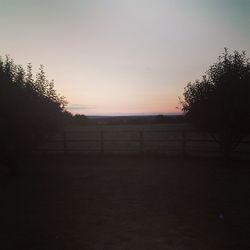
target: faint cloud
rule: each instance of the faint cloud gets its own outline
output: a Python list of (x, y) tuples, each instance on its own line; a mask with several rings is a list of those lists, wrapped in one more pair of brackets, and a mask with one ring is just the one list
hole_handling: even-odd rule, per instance
[(68, 105), (67, 109), (71, 110), (75, 110), (90, 109), (94, 109), (98, 108), (94, 105), (90, 105), (76, 104), (70, 104), (72, 105)]

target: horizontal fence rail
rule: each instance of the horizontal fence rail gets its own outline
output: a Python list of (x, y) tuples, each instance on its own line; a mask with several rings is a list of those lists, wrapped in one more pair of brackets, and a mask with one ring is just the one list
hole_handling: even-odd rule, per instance
[[(112, 154), (153, 154), (176, 155), (184, 156), (191, 155), (220, 155), (220, 146), (207, 134), (198, 132), (194, 130), (116, 130), (112, 131), (98, 130), (93, 131), (66, 131), (57, 135), (50, 140), (35, 151), (35, 153), (42, 154), (62, 154), (66, 155), (77, 154), (97, 155)], [(246, 138), (237, 148), (234, 154), (245, 156), (250, 156), (250, 138)]]

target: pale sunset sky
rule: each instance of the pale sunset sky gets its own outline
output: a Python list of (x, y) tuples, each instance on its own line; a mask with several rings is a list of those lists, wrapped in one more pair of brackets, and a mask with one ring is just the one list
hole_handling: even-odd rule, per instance
[(187, 83), (201, 78), (210, 65), (216, 62), (218, 56), (224, 51), (225, 46), (231, 51), (244, 49), (250, 58), (250, 0), (129, 0), (0, 0), (0, 13), (1, 33), (0, 46), (1, 56), (8, 54), (14, 59), (16, 63), (24, 66), (31, 61), (36, 71), (40, 63), (44, 65), (48, 79), (54, 79), (57, 91), (66, 97), (69, 103), (68, 110), (74, 113), (80, 113), (89, 115), (102, 114), (140, 114), (178, 112), (176, 108), (179, 104), (178, 96), (181, 96)]

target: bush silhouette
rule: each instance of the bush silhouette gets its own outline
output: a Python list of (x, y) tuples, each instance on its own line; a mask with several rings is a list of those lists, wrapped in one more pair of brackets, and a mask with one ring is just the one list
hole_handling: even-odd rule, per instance
[(219, 57), (217, 62), (211, 66), (202, 79), (193, 83), (189, 83), (185, 88), (184, 93), (184, 100), (181, 101), (182, 109), (186, 114), (187, 119), (200, 129), (210, 133), (215, 140), (220, 144), (222, 152), (226, 158), (230, 157), (233, 151), (242, 140), (245, 137), (250, 133), (250, 100), (249, 96), (250, 92), (250, 65), (249, 60), (246, 56), (245, 52), (240, 53), (236, 51), (231, 54), (225, 48), (225, 52)]
[(0, 144), (1, 159), (12, 159), (17, 159), (23, 155), (27, 154), (42, 142), (55, 133), (60, 127), (66, 103), (65, 98), (57, 94), (55, 90), (53, 81), (48, 81), (44, 72), (43, 66), (40, 66), (39, 71), (34, 78), (32, 74), (32, 65), (28, 64), (26, 71), (22, 66), (16, 64), (7, 55), (5, 59), (0, 58), (0, 135), (1, 139)]

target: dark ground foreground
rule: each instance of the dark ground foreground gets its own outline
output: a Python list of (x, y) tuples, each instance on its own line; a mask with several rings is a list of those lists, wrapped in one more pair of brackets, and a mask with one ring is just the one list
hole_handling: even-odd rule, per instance
[(210, 160), (204, 159), (190, 160), (161, 158), (121, 157), (86, 158), (76, 157), (33, 159), (23, 162), (19, 176), (11, 177), (0, 171), (0, 193), (1, 197), (0, 216), (0, 250), (10, 249), (73, 250), (82, 249), (111, 250), (130, 249), (134, 250), (183, 249), (197, 250), (250, 249), (250, 164), (246, 162), (235, 162), (229, 167), (225, 168), (219, 160)]

